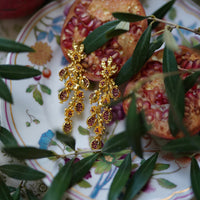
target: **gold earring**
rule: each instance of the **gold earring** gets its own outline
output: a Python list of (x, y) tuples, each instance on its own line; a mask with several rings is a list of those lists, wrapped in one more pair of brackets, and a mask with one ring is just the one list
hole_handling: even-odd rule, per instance
[(97, 103), (97, 105), (96, 106), (92, 106), (90, 110), (91, 115), (88, 117), (87, 122), (88, 128), (94, 128), (94, 132), (96, 135), (90, 144), (92, 149), (98, 149), (102, 148), (103, 145), (102, 138), (105, 132), (105, 127), (112, 119), (112, 110), (113, 109), (108, 106), (112, 99), (116, 100), (116, 99), (120, 97), (120, 90), (111, 77), (117, 72), (117, 66), (113, 64), (112, 63), (112, 57), (109, 57), (106, 64), (105, 60), (101, 62), (102, 69), (101, 74), (103, 78), (99, 83), (99, 89), (91, 93), (89, 97), (90, 103), (90, 104)]
[(78, 115), (79, 114), (84, 110), (84, 92), (80, 89), (88, 89), (88, 88), (90, 84), (89, 80), (83, 75), (85, 70), (81, 64), (81, 61), (87, 56), (84, 52), (84, 45), (82, 44), (77, 44), (73, 42), (73, 50), (68, 50), (67, 54), (71, 61), (69, 65), (64, 68), (60, 70), (59, 75), (61, 81), (65, 80), (65, 88), (60, 91), (58, 97), (61, 103), (62, 103), (68, 100), (69, 96), (69, 95), (73, 90), (73, 96), (72, 96), (67, 108), (65, 108), (65, 121), (63, 125), (63, 129), (64, 133), (69, 134), (72, 130), (72, 122), (71, 118), (75, 115), (74, 114), (75, 111)]

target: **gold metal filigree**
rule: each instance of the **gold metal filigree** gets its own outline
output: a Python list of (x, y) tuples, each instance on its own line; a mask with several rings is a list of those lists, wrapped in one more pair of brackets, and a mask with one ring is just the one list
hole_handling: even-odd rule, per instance
[(75, 43), (73, 43), (72, 48), (73, 46), (73, 50), (68, 50), (67, 54), (70, 59), (71, 59), (71, 63), (67, 66), (64, 68), (60, 70), (59, 75), (61, 81), (65, 80), (65, 88), (60, 91), (58, 96), (61, 103), (62, 103), (68, 100), (70, 93), (73, 92), (73, 95), (70, 100), (66, 109), (65, 107), (65, 121), (63, 125), (63, 129), (64, 133), (69, 134), (72, 130), (72, 122), (71, 118), (73, 117), (75, 112), (80, 115), (84, 109), (84, 92), (81, 90), (83, 89), (87, 90), (90, 84), (89, 80), (83, 75), (85, 71), (82, 65), (81, 66), (81, 62), (86, 56), (84, 53), (84, 45), (82, 44), (79, 45)]
[(90, 110), (91, 115), (88, 117), (87, 122), (88, 128), (94, 128), (94, 132), (96, 135), (92, 141), (91, 144), (91, 148), (94, 149), (99, 149), (103, 146), (102, 137), (105, 132), (106, 127), (105, 129), (106, 124), (109, 124), (112, 119), (112, 109), (107, 105), (111, 102), (111, 98), (115, 100), (120, 97), (120, 90), (111, 77), (118, 71), (117, 66), (112, 64), (112, 57), (108, 57), (107, 63), (103, 60), (101, 64), (103, 70), (101, 72), (103, 79), (99, 82), (99, 86), (98, 90), (94, 90), (89, 96), (90, 104), (97, 103), (97, 105), (96, 106), (92, 106)]

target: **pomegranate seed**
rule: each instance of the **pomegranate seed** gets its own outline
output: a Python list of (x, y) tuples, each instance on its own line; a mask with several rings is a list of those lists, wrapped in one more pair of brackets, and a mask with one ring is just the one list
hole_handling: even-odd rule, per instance
[(78, 25), (78, 19), (76, 17), (72, 17), (72, 19), (71, 20), (73, 25), (76, 26)]
[(72, 42), (70, 37), (69, 39), (67, 39), (63, 41), (63, 46), (64, 44), (65, 48), (71, 48), (72, 46)]
[(72, 37), (73, 35), (73, 31), (70, 30), (66, 28), (64, 31), (65, 31), (65, 35), (69, 37)]
[(168, 118), (168, 110), (165, 110), (162, 115), (162, 118), (165, 120), (169, 119)]
[(84, 13), (80, 15), (80, 18), (83, 23), (87, 25), (87, 23), (88, 25), (91, 20), (90, 15), (88, 13)]
[(100, 49), (95, 51), (95, 55), (99, 57), (103, 55), (103, 51)]
[(122, 64), (123, 60), (123, 59), (119, 57), (115, 59), (114, 58), (114, 63), (116, 63), (118, 65)]
[(85, 12), (85, 8), (82, 4), (78, 4), (75, 8), (74, 11), (77, 16), (79, 16)]
[(82, 36), (85, 37), (88, 35), (88, 31), (87, 28), (83, 28), (80, 33), (81, 33)]
[(161, 120), (162, 116), (162, 112), (161, 111), (157, 109), (156, 111), (155, 109), (155, 114), (154, 112), (155, 117), (157, 120)]
[(74, 28), (76, 26), (73, 25), (72, 20), (70, 20), (67, 25), (66, 29), (69, 29), (73, 34)]
[(120, 57), (120, 56), (119, 52), (114, 52), (114, 54), (112, 56), (113, 60)]
[(88, 29), (93, 30), (94, 22), (94, 20), (90, 20), (90, 21), (87, 25)]
[(143, 109), (150, 109), (151, 107), (151, 105), (149, 101), (144, 101), (143, 105)]
[(182, 68), (186, 68), (188, 64), (189, 61), (185, 59), (183, 61), (182, 59), (181, 66)]

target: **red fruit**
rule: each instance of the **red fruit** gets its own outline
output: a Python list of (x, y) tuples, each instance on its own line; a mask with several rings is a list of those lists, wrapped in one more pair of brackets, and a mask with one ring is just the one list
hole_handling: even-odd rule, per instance
[[(163, 78), (158, 78), (147, 82), (138, 90), (136, 94), (137, 100), (137, 107), (138, 111), (142, 109), (144, 110), (147, 122), (151, 125), (151, 129), (149, 133), (156, 136), (168, 139), (174, 139), (170, 132), (168, 123), (169, 105), (167, 96), (165, 90)], [(185, 95), (185, 104), (184, 123), (192, 135), (198, 133), (200, 130), (200, 85), (196, 84)], [(138, 81), (151, 75), (163, 72), (162, 71), (162, 64), (163, 50), (160, 50), (153, 55), (146, 63), (138, 75), (134, 77), (128, 84), (125, 89), (124, 96), (126, 96), (133, 91)], [(186, 47), (181, 46), (180, 49), (181, 49), (180, 53), (175, 53), (175, 54), (179, 69), (193, 69), (200, 68), (200, 53)], [(128, 99), (123, 102), (123, 108), (126, 114), (128, 111), (129, 105), (131, 100)], [(183, 79), (189, 75), (186, 72), (182, 77)], [(177, 137), (181, 137), (184, 135), (182, 133), (178, 133)]]
[[(61, 37), (61, 47), (66, 58), (70, 61), (66, 53), (66, 49), (72, 49), (72, 42), (82, 42), (89, 33), (101, 25), (107, 22), (116, 19), (112, 16), (112, 12), (126, 12), (133, 13), (141, 15), (145, 15), (145, 12), (139, 0), (99, 0), (76, 0), (70, 9), (67, 17), (63, 26)], [(112, 56), (114, 61), (120, 70), (123, 65), (132, 54), (138, 40), (143, 32), (147, 26), (147, 22), (148, 21), (144, 20), (130, 24), (130, 31), (126, 33), (112, 39), (103, 46), (94, 52), (87, 56), (82, 63), (86, 71), (86, 75), (88, 79), (95, 81), (101, 80), (101, 74), (100, 76), (101, 66), (100, 66), (102, 59), (108, 60), (106, 59), (110, 56)]]
[(47, 68), (44, 68), (42, 72), (42, 73), (45, 78), (49, 78), (51, 75), (51, 70)]

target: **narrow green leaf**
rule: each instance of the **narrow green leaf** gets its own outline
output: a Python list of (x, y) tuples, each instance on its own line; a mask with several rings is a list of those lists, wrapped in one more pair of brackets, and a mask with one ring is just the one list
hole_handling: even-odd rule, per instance
[(21, 43), (11, 40), (4, 38), (0, 38), (0, 51), (9, 52), (33, 52), (35, 51), (31, 48)]
[[(152, 15), (153, 15), (158, 18), (161, 19), (165, 18), (164, 17), (172, 7), (174, 4), (176, 0), (172, 0), (168, 2), (155, 11)], [(160, 23), (156, 22), (154, 23), (152, 28), (154, 29), (154, 28)], [(151, 20), (149, 20), (148, 22), (150, 25), (151, 21)]]
[(200, 169), (197, 161), (193, 156), (192, 159), (191, 164), (190, 175), (191, 183), (194, 194), (197, 200), (199, 200), (200, 198), (199, 187), (200, 189)]
[(0, 98), (1, 98), (6, 101), (10, 103), (13, 103), (13, 101), (11, 93), (9, 89), (0, 76), (0, 89), (1, 87), (0, 92)]
[(21, 180), (36, 180), (41, 179), (45, 177), (45, 174), (36, 170), (33, 169), (27, 166), (12, 164), (13, 165), (6, 164), (8, 165), (1, 165), (0, 167), (0, 171), (4, 173), (10, 177)]
[(17, 158), (21, 160), (28, 159), (36, 159), (48, 157), (54, 156), (58, 156), (57, 155), (55, 152), (47, 150), (35, 148), (36, 147), (4, 147), (3, 150), (9, 155), (13, 157)]
[(191, 43), (188, 41), (179, 28), (177, 28), (177, 30), (179, 34), (181, 37), (182, 41), (182, 45), (185, 46), (186, 46), (190, 48), (192, 47)]
[(75, 150), (75, 140), (72, 136), (68, 135), (58, 132), (56, 132), (56, 138), (67, 145), (74, 150)]
[(62, 199), (62, 197), (66, 190), (69, 188), (72, 176), (73, 167), (72, 164), (74, 160), (72, 159), (61, 168), (53, 180), (50, 187), (44, 197), (43, 200), (50, 200), (50, 199), (54, 200), (54, 199), (58, 200)]
[(0, 126), (0, 139), (3, 144), (8, 147), (9, 146), (18, 146), (18, 144), (16, 140), (12, 134), (11, 132), (4, 128), (5, 127)]
[(39, 200), (33, 193), (31, 190), (26, 189), (26, 195), (27, 193), (28, 200)]
[(143, 16), (131, 13), (117, 12), (115, 12), (111, 14), (113, 15), (113, 16), (118, 19), (122, 21), (133, 22), (135, 22), (143, 20), (148, 18), (150, 16)]
[(164, 39), (165, 43), (168, 48), (169, 49), (173, 51), (174, 51), (174, 52), (179, 50), (179, 47), (172, 34), (167, 28), (166, 26), (164, 33)]
[(151, 156), (151, 157), (144, 161), (136, 172), (135, 172), (130, 180), (125, 193), (124, 200), (132, 200), (135, 196), (144, 186), (150, 178), (155, 167), (156, 162), (158, 155), (157, 153), (156, 153)]
[(45, 93), (50, 95), (51, 93), (51, 89), (46, 86), (47, 85), (40, 84), (41, 91)]
[(183, 80), (184, 90), (185, 88), (185, 93), (194, 86), (196, 82), (200, 76), (200, 72), (198, 71), (196, 72), (195, 72), (188, 76)]
[(167, 169), (171, 166), (168, 164), (160, 163), (156, 163), (155, 170), (158, 171), (162, 171)]
[(151, 30), (152, 26), (150, 24), (149, 26), (144, 32), (140, 38), (137, 44), (132, 56), (124, 65), (121, 69), (117, 76), (115, 81), (117, 85), (119, 85), (127, 81), (134, 75), (138, 73), (146, 61), (148, 53), (150, 42), (151, 34)]
[(124, 160), (120, 166), (117, 173), (116, 174), (112, 182), (109, 192), (108, 196), (108, 200), (114, 200), (118, 199), (118, 197), (120, 193), (126, 184), (130, 175), (132, 167), (131, 166), (131, 154), (129, 153)]
[(115, 28), (120, 22), (119, 20), (114, 20), (116, 21), (112, 21), (108, 22), (97, 28), (87, 36), (83, 42), (84, 46), (84, 51), (86, 54), (90, 54), (92, 52), (96, 50), (106, 43), (111, 38), (109, 38), (106, 36), (109, 32), (114, 30)]
[[(175, 136), (181, 128), (183, 130), (182, 126), (184, 114), (184, 106), (185, 108), (184, 102), (185, 94), (184, 89), (183, 82), (179, 75), (174, 75), (172, 76), (166, 76), (164, 80), (166, 92), (170, 103), (169, 119), (168, 120), (171, 133)], [(171, 50), (166, 47), (165, 47), (164, 51), (163, 60), (163, 72), (165, 73), (178, 71), (176, 60), (174, 54)]]
[(116, 135), (115, 135), (108, 140), (107, 140), (102, 149), (102, 152), (105, 153), (111, 153), (118, 152), (125, 149), (125, 148), (129, 147), (129, 145), (127, 141), (127, 135), (123, 132), (121, 133), (120, 133)]
[(78, 130), (81, 135), (89, 135), (90, 133), (90, 131), (88, 129), (84, 128), (81, 126), (80, 127), (79, 125)]
[(169, 189), (173, 189), (174, 188), (178, 186), (176, 185), (170, 181), (166, 179), (162, 178), (157, 178), (159, 179), (156, 179), (158, 183), (161, 187)]
[(132, 99), (128, 112), (126, 120), (126, 130), (127, 138), (126, 136), (127, 142), (131, 146), (133, 150), (139, 157), (143, 157), (143, 152), (141, 142), (141, 138), (147, 131), (146, 126), (143, 125), (146, 124), (142, 115), (142, 113), (138, 113), (137, 111), (136, 104), (136, 98), (134, 94), (132, 97)]
[(41, 92), (36, 88), (35, 89), (33, 92), (33, 97), (35, 100), (37, 102), (41, 105), (43, 105), (43, 100)]
[(94, 154), (83, 159), (79, 161), (74, 164), (73, 165), (73, 169), (71, 182), (70, 186), (72, 186), (81, 181), (83, 177), (87, 174), (95, 161), (98, 158), (99, 154), (97, 153), (95, 154)]
[(34, 84), (31, 85), (30, 84), (26, 90), (27, 93), (30, 93), (38, 86)]
[(14, 191), (14, 195), (13, 193), (12, 196), (13, 200), (20, 200), (20, 193), (21, 187), (19, 186), (15, 192)]
[(114, 29), (114, 30), (109, 32), (109, 33), (106, 34), (106, 37), (111, 39), (112, 38), (120, 35), (127, 32), (127, 30), (119, 29)]
[(200, 50), (200, 44), (193, 46), (194, 49)]
[(0, 176), (0, 200), (13, 200), (10, 194), (10, 193), (9, 189), (1, 178)]
[(2, 76), (2, 77), (7, 79), (16, 80), (28, 78), (40, 75), (42, 73), (38, 70), (34, 69), (35, 68), (19, 65), (0, 65), (0, 76)]
[(78, 183), (78, 185), (82, 188), (91, 188), (92, 186), (90, 183), (83, 179), (83, 180)]

